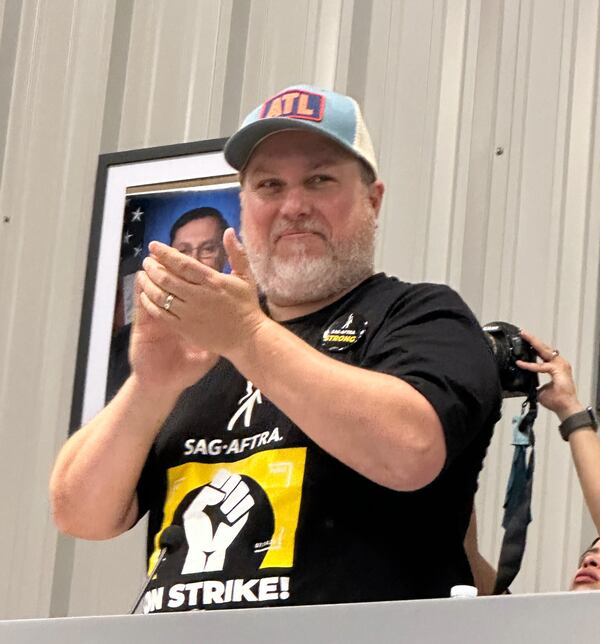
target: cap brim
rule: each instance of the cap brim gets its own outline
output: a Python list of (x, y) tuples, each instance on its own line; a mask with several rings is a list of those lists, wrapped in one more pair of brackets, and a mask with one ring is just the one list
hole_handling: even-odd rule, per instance
[(231, 166), (239, 171), (243, 170), (254, 150), (262, 141), (271, 135), (281, 131), (298, 130), (312, 131), (336, 143), (355, 157), (360, 158), (353, 149), (344, 142), (325, 131), (315, 123), (308, 121), (285, 118), (271, 118), (251, 123), (241, 129), (229, 138), (224, 148), (224, 155), (226, 160)]

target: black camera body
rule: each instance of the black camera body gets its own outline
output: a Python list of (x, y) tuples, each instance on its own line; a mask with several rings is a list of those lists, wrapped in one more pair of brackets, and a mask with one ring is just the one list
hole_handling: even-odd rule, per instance
[(538, 387), (539, 383), (537, 374), (519, 368), (516, 364), (516, 359), (528, 362), (535, 362), (538, 354), (529, 343), (522, 339), (519, 328), (507, 322), (496, 321), (486, 324), (482, 328), (494, 355), (498, 369), (504, 398), (528, 396)]

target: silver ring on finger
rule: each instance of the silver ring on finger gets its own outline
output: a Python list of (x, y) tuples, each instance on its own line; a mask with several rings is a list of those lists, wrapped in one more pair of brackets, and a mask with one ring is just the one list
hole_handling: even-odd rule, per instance
[(547, 361), (551, 361), (553, 360), (558, 356), (560, 355), (560, 351), (557, 349), (553, 349), (552, 352), (550, 359)]
[(168, 293), (166, 297), (162, 307), (165, 311), (169, 312), (170, 309), (172, 305), (174, 299), (174, 295), (170, 293)]

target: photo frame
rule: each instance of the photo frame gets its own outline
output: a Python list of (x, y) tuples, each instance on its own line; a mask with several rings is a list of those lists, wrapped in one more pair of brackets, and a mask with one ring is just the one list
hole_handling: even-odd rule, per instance
[(232, 226), (239, 232), (240, 211), (238, 173), (224, 160), (223, 149), (226, 138), (105, 154), (99, 157), (89, 244), (69, 431), (73, 432), (93, 418), (118, 389), (129, 373), (127, 355), (133, 308), (134, 277), (147, 253), (149, 241), (156, 240), (170, 244), (219, 270), (228, 271), (221, 240), (224, 226)]

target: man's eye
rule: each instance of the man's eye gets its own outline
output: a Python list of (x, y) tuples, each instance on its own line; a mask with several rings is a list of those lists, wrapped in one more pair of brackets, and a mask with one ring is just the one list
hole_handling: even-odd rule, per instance
[(308, 183), (316, 186), (323, 185), (331, 181), (332, 181), (332, 177), (331, 177), (327, 175), (315, 175), (309, 179)]
[(260, 189), (272, 190), (276, 189), (281, 186), (281, 182), (275, 179), (266, 179), (261, 181), (260, 181), (257, 187)]

